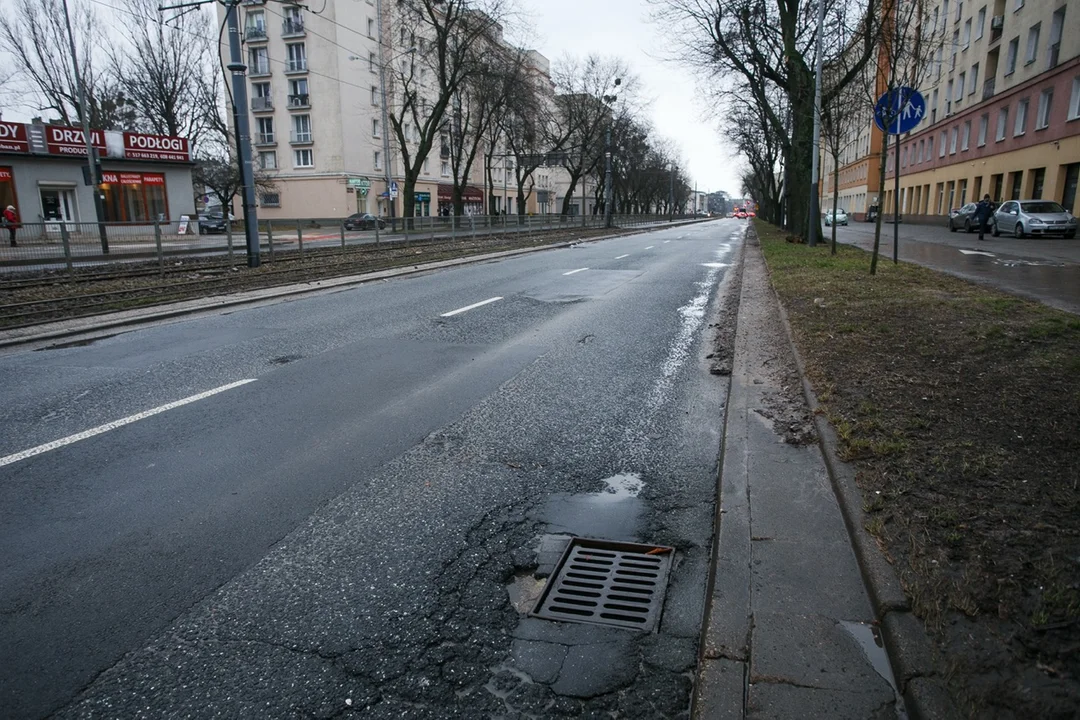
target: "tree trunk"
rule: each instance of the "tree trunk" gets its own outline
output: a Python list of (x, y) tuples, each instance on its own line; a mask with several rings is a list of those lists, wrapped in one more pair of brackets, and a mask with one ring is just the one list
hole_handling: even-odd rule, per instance
[[(570, 208), (574, 198), (577, 182), (581, 174), (576, 175), (571, 172), (570, 175), (570, 183), (563, 200), (561, 212), (561, 216), (568, 216), (570, 212)], [(584, 214), (584, 208), (582, 208), (582, 214)]]
[(839, 170), (838, 156), (834, 155), (833, 192), (833, 204), (831, 228), (831, 255), (837, 255), (836, 224), (836, 213), (838, 205), (838, 200), (839, 190), (838, 186)]
[(874, 240), (870, 271), (871, 276), (876, 274), (882, 226), (882, 217), (884, 209), (884, 200), (886, 180), (886, 166), (889, 144), (889, 134), (884, 132), (884, 138), (879, 163), (879, 192), (877, 204), (878, 208), (876, 218)]

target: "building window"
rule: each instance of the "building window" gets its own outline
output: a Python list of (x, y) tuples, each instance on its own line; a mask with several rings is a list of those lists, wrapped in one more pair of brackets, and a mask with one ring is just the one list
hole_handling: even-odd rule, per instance
[(380, 132), (380, 124), (378, 119), (372, 119), (372, 136), (376, 138), (381, 137)]
[(943, 47), (938, 47), (935, 53), (935, 60), (934, 60), (936, 71), (936, 76), (939, 81), (942, 75), (943, 67)]
[(299, 168), (305, 168), (314, 166), (313, 152), (310, 148), (294, 149), (294, 167)]
[(450, 174), (450, 163), (447, 161), (441, 161), (441, 175), (444, 177), (448, 177)]
[(262, 169), (269, 170), (273, 170), (277, 168), (276, 155), (276, 151), (260, 151), (258, 157), (259, 165)]
[(923, 160), (925, 149), (925, 139), (919, 141), (916, 158), (916, 164), (921, 164)]
[(954, 126), (951, 130), (951, 138), (950, 143), (949, 154), (955, 154), (957, 150), (957, 146), (959, 131), (958, 127)]
[(950, 79), (947, 83), (947, 87), (945, 95), (945, 112), (946, 116), (950, 115), (952, 111), (952, 105), (954, 94), (954, 80)]
[(969, 148), (969, 144), (971, 129), (971, 121), (969, 120), (964, 123), (961, 136), (961, 151), (967, 151)]
[(289, 96), (288, 101), (290, 107), (306, 107), (310, 104), (310, 100), (308, 90), (308, 82), (307, 78), (294, 79), (289, 81)]
[(1042, 198), (1045, 180), (1045, 168), (1038, 168), (1033, 171), (1033, 182), (1031, 198), (1037, 200)]
[(268, 52), (266, 47), (249, 48), (248, 70), (249, 76), (264, 75), (269, 74), (270, 70)]
[(258, 134), (256, 139), (257, 143), (267, 144), (275, 142), (274, 129), (274, 121), (272, 117), (259, 117), (257, 120), (257, 130)]
[(987, 9), (985, 5), (978, 12), (975, 27), (975, 40), (979, 40), (983, 37), (984, 31), (985, 21), (987, 13)]
[(373, 73), (377, 72), (377, 63), (376, 54), (372, 51), (369, 55), (369, 70)]
[(931, 123), (936, 122), (936, 117), (937, 113), (939, 92), (937, 88), (935, 88), (932, 93), (931, 108)]
[(969, 78), (969, 87), (968, 94), (970, 95), (975, 94), (977, 89), (980, 64), (975, 62), (972, 66)]
[(1070, 100), (1068, 119), (1071, 120), (1080, 118), (1080, 76), (1073, 78)]
[(378, 151), (374, 151), (373, 156), (373, 161), (374, 168), (378, 170), (382, 169), (381, 158), (381, 153)]
[(955, 101), (959, 104), (962, 100), (966, 83), (966, 72), (961, 72), (958, 77), (956, 91)]
[(947, 135), (945, 131), (941, 131), (939, 139), (940, 143), (939, 150), (939, 158), (944, 158), (946, 154), (947, 150), (946, 141), (947, 143)]
[(1026, 119), (1029, 102), (1029, 98), (1023, 98), (1018, 104), (1014, 127), (1014, 136), (1019, 136), (1024, 134), (1026, 130)]
[(1037, 49), (1041, 27), (1041, 23), (1037, 23), (1029, 29), (1027, 41), (1025, 64), (1030, 64), (1036, 61), (1037, 54)]
[(378, 86), (373, 85), (371, 88), (371, 104), (374, 106), (378, 106), (379, 102), (379, 93)]
[(1024, 5), (1025, 4), (1025, 0), (1015, 0), (1014, 9), (1014, 11), (1021, 9)]
[(102, 188), (105, 219), (113, 222), (168, 221), (167, 195), (164, 175), (156, 173), (118, 172), (103, 171), (102, 176), (103, 181)]
[(965, 51), (970, 46), (972, 25), (972, 19), (968, 18), (964, 23), (961, 42), (962, 46)]
[(1011, 40), (1008, 45), (1005, 75), (1008, 76), (1015, 72), (1017, 59), (1019, 40), (1019, 36)]
[(310, 114), (294, 115), (292, 119), (293, 129), (291, 142), (298, 143), (309, 143), (313, 141)]
[(959, 30), (953, 32), (951, 59), (950, 70), (955, 70), (957, 61), (957, 56), (959, 49), (960, 41), (959, 39), (960, 35)]
[(1008, 108), (1007, 106), (999, 110), (996, 135), (996, 141), (1000, 142), (1004, 140), (1006, 132), (1006, 128), (1008, 120)]
[(987, 137), (989, 113), (984, 113), (980, 118), (979, 131), (977, 145), (981, 147), (985, 146)]
[(302, 33), (304, 28), (303, 18), (301, 8), (294, 6), (289, 6), (284, 8), (284, 15), (283, 30), (284, 34)]
[(927, 145), (926, 160), (929, 162), (933, 155), (934, 138), (932, 136), (927, 139)]
[(423, 174), (425, 175), (429, 175), (430, 171), (429, 170), (429, 159), (425, 158), (423, 165)]
[(1060, 50), (1065, 12), (1065, 7), (1062, 7), (1055, 11), (1052, 17), (1051, 33), (1049, 40), (1047, 63), (1046, 68), (1050, 69), (1057, 66), (1060, 58)]
[(306, 55), (306, 48), (304, 43), (291, 43), (286, 45), (287, 51), (287, 59), (286, 70), (291, 72), (307, 70)]
[(280, 207), (280, 193), (263, 193), (260, 198), (260, 204), (264, 207)]
[(907, 162), (908, 148), (904, 147), (901, 154), (901, 168), (907, 167)]
[(367, 33), (368, 37), (374, 39), (375, 37), (375, 21), (371, 18), (367, 18)]
[(1052, 105), (1053, 95), (1053, 88), (1046, 88), (1040, 95), (1036, 126), (1036, 130), (1041, 130), (1048, 127)]

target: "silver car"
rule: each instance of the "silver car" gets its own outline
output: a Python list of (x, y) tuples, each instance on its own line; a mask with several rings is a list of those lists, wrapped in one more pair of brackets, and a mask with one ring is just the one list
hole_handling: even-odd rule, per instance
[(963, 229), (965, 232), (970, 233), (978, 230), (978, 222), (974, 217), (977, 207), (977, 203), (967, 203), (961, 207), (951, 210), (948, 219), (947, 226), (950, 231), (955, 232), (959, 229)]
[(993, 215), (992, 234), (996, 237), (1003, 233), (1012, 234), (1019, 238), (1031, 236), (1063, 236), (1070, 239), (1075, 238), (1078, 224), (1077, 219), (1056, 202), (1041, 200), (1031, 200), (1017, 201), (1004, 202)]

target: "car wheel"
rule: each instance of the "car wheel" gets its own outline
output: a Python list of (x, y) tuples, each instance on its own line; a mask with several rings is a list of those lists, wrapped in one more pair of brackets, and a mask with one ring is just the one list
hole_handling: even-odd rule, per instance
[(1076, 231), (1071, 231), (1066, 233), (1064, 237), (1067, 239), (1075, 239), (1076, 235)]
[(1000, 231), (996, 221), (991, 221), (991, 233), (993, 237), (1000, 237)]
[(973, 229), (971, 225), (970, 219), (966, 219), (965, 222), (964, 228), (966, 233), (969, 234), (973, 232)]
[(1024, 229), (1022, 223), (1018, 222), (1015, 227), (1014, 234), (1016, 238), (1021, 239), (1025, 238)]

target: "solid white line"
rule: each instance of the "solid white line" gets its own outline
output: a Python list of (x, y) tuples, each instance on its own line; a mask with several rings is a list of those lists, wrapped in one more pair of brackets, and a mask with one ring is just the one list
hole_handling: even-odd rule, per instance
[(167, 411), (255, 381), (255, 379), (245, 379), (210, 390), (117, 420), (85, 431), (0, 458), (0, 467), (4, 466), (69, 445)]
[(449, 317), (489, 304), (504, 299), (500, 296), (492, 297), (492, 298), (463, 307), (446, 313), (441, 314), (441, 317)]
[(615, 257), (615, 259), (622, 259), (626, 257), (628, 257), (629, 254), (625, 254)]
[(581, 272), (590, 269), (586, 267), (585, 267), (566, 272), (562, 275), (566, 276)]
[(645, 250), (652, 249), (656, 246), (646, 246), (648, 247), (644, 248)]

